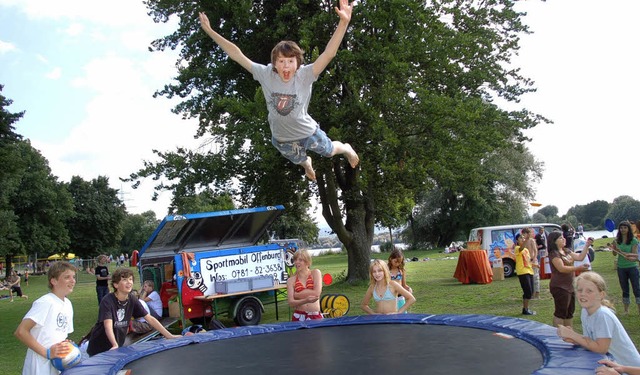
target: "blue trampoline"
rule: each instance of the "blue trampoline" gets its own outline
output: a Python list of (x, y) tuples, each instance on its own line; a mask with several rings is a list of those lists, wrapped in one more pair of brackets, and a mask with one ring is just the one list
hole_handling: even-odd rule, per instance
[(151, 374), (196, 374), (200, 373), (239, 374), (358, 374), (362, 373), (403, 374), (563, 374), (567, 375), (592, 374), (603, 356), (564, 342), (557, 337), (555, 327), (523, 319), (485, 315), (433, 315), (403, 314), (347, 317), (305, 322), (292, 322), (222, 329), (171, 340), (159, 340), (142, 343), (97, 355), (64, 372), (65, 375), (117, 374), (123, 370), (130, 370), (130, 375)]

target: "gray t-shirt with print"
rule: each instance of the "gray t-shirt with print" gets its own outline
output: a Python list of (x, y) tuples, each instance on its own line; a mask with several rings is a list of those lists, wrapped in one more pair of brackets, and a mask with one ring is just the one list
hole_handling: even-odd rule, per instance
[(265, 65), (253, 63), (252, 68), (253, 78), (260, 83), (266, 100), (268, 112), (268, 119), (273, 137), (280, 142), (289, 142), (303, 139), (313, 135), (319, 124), (307, 113), (312, 91), (312, 85), (319, 78), (313, 75), (312, 65), (302, 65), (289, 82), (284, 82), (272, 68), (272, 64)]

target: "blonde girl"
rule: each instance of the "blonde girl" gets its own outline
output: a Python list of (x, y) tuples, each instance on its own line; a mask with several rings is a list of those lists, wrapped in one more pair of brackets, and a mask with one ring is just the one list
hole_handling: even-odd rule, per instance
[[(415, 303), (415, 297), (408, 291), (395, 281), (391, 280), (389, 269), (386, 263), (378, 258), (370, 263), (370, 283), (360, 307), (368, 314), (389, 314), (404, 313), (408, 311), (409, 307)], [(397, 296), (403, 296), (407, 302), (400, 308), (398, 308), (397, 301)], [(375, 311), (368, 305), (372, 297), (376, 303), (376, 309)]]
[(307, 250), (302, 249), (297, 251), (293, 256), (293, 262), (296, 268), (296, 273), (287, 280), (287, 295), (289, 305), (294, 308), (294, 312), (292, 316), (292, 321), (317, 320), (323, 318), (320, 307), (319, 299), (322, 292), (322, 278), (320, 269), (310, 269), (312, 262), (311, 257)]
[(573, 331), (572, 328), (562, 325), (558, 326), (558, 335), (565, 341), (579, 345), (590, 351), (603, 354), (609, 353), (617, 363), (623, 366), (640, 366), (640, 355), (624, 328), (616, 316), (612, 305), (606, 298), (606, 285), (602, 276), (594, 272), (584, 272), (575, 279), (575, 288), (578, 301), (582, 307), (581, 318), (583, 335)]

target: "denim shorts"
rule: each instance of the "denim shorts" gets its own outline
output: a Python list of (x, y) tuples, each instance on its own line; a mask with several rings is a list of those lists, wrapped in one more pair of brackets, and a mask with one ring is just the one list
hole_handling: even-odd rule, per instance
[(277, 150), (285, 157), (295, 164), (300, 164), (307, 159), (306, 150), (315, 152), (324, 157), (331, 157), (333, 150), (333, 146), (332, 142), (328, 137), (325, 132), (318, 127), (314, 134), (306, 138), (300, 140), (285, 142), (280, 142), (272, 137), (272, 143)]

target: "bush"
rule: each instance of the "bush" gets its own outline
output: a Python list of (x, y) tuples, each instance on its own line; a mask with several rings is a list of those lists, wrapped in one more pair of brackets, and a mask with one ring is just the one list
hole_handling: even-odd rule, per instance
[(384, 253), (391, 252), (394, 248), (394, 246), (392, 242), (384, 242), (380, 244), (380, 252), (386, 252)]

